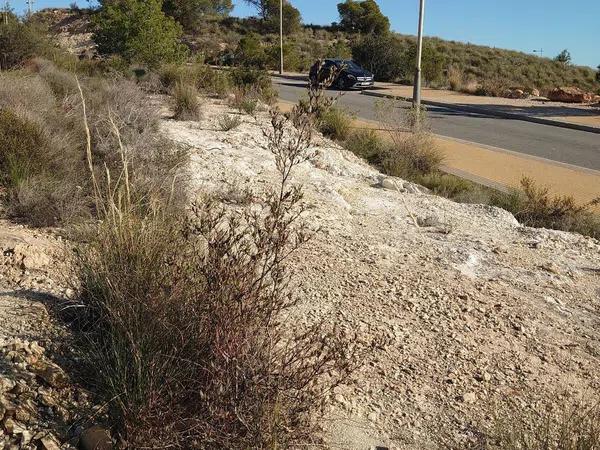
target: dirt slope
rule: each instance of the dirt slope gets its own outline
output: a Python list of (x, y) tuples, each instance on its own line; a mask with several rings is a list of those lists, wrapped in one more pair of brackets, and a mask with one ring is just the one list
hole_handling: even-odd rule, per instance
[[(600, 389), (600, 242), (574, 234), (521, 227), (509, 213), (492, 207), (459, 204), (424, 193), (417, 187), (399, 179), (385, 178), (357, 158), (325, 139), (316, 143), (317, 158), (297, 168), (294, 181), (303, 185), (309, 207), (305, 219), (318, 230), (312, 242), (292, 261), (300, 286), (297, 290), (303, 306), (288, 319), (291, 328), (322, 319), (334, 322), (355, 344), (369, 348), (368, 357), (351, 385), (332, 394), (329, 420), (324, 423), (331, 447), (366, 448), (374, 444), (399, 448), (427, 448), (439, 433), (466, 435), (486, 422), (488, 413), (508, 408), (508, 400), (525, 411), (539, 408), (543, 399), (554, 399), (563, 392), (573, 399)], [(174, 140), (193, 148), (193, 178), (199, 190), (230, 192), (243, 188), (260, 191), (276, 181), (274, 163), (261, 130), (268, 125), (265, 112), (254, 119), (243, 115), (244, 124), (229, 132), (218, 131), (217, 117), (228, 109), (223, 104), (205, 104), (205, 117), (200, 123), (163, 121), (163, 130)]]

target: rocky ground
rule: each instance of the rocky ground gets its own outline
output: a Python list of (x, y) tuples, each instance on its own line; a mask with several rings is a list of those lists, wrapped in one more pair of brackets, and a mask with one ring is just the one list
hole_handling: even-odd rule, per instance
[[(298, 167), (293, 180), (303, 186), (309, 207), (304, 219), (318, 230), (313, 240), (293, 259), (303, 306), (290, 317), (290, 326), (299, 326), (322, 319), (335, 323), (355, 344), (368, 346), (374, 339), (381, 344), (371, 350), (352, 383), (332, 394), (326, 428), (330, 447), (359, 449), (377, 445), (395, 448), (429, 448), (440, 435), (463, 438), (486, 424), (494, 414), (515, 406), (523, 412), (540, 409), (545, 401), (564, 396), (569, 400), (596, 395), (600, 386), (600, 242), (579, 235), (520, 226), (510, 213), (488, 206), (458, 204), (426, 193), (423, 189), (399, 179), (387, 178), (328, 140), (318, 139), (315, 143), (316, 158)], [(198, 190), (233, 194), (244, 189), (260, 191), (277, 181), (273, 159), (261, 130), (268, 126), (267, 115), (243, 116), (243, 125), (229, 132), (220, 131), (218, 121), (221, 114), (238, 114), (217, 101), (204, 104), (205, 117), (200, 123), (165, 120), (162, 128), (171, 138), (193, 150), (193, 181)]]
[[(510, 213), (488, 206), (458, 204), (426, 193), (424, 189), (399, 179), (385, 177), (331, 141), (317, 137), (314, 144), (315, 158), (296, 168), (294, 182), (303, 185), (308, 208), (304, 218), (316, 230), (313, 238), (292, 261), (302, 305), (290, 314), (289, 326), (300, 327), (323, 319), (334, 323), (354, 344), (370, 350), (352, 381), (331, 394), (327, 419), (323, 423), (330, 448), (366, 449), (375, 446), (403, 449), (432, 448), (441, 435), (453, 439), (473, 435), (504, 409), (534, 411), (557, 399), (597, 398), (600, 387), (600, 242), (574, 234), (521, 227)], [(69, 346), (70, 335), (55, 313), (72, 294), (61, 265), (68, 247), (59, 236), (0, 221), (1, 262), (0, 281), (0, 444), (5, 448), (91, 448), (107, 439), (101, 430), (91, 427), (103, 413), (73, 378), (70, 368), (77, 363)], [(265, 111), (254, 117), (243, 115), (241, 126), (225, 133), (218, 125), (222, 114), (239, 114), (218, 101), (206, 101), (201, 122), (162, 121), (163, 132), (192, 151), (191, 180), (199, 193), (214, 192), (233, 198), (246, 188), (260, 192), (278, 182), (273, 158), (267, 149), (263, 129), (269, 126)]]
[(40, 449), (49, 450), (75, 448), (78, 443), (84, 448), (94, 448), (89, 445), (98, 442), (98, 430), (90, 427), (104, 412), (91, 401), (89, 392), (78, 386), (69, 375), (70, 370), (76, 362), (69, 347), (70, 337), (68, 330), (56, 317), (56, 312), (72, 292), (64, 276), (63, 264), (65, 253), (64, 241), (57, 235), (36, 231), (0, 220), (0, 363), (0, 447), (4, 449)]

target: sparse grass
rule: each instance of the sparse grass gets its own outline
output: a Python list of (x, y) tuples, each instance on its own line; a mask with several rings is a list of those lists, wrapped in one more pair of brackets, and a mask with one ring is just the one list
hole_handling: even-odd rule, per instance
[(226, 114), (226, 113), (221, 115), (218, 119), (218, 125), (221, 131), (225, 131), (226, 132), (234, 129), (238, 127), (242, 122), (242, 118), (238, 115)]
[(569, 401), (559, 398), (556, 403), (538, 402), (538, 408), (525, 408), (507, 402), (509, 407), (494, 411), (490, 414), (492, 421), (490, 425), (477, 432), (468, 442), (456, 443), (443, 443), (442, 448), (476, 450), (595, 450), (600, 447), (600, 404), (587, 401)]
[(493, 200), (496, 206), (502, 207), (512, 212), (519, 221), (525, 225), (535, 227), (541, 227), (575, 232), (594, 237), (600, 237), (600, 215), (592, 211), (591, 207), (598, 205), (600, 201), (600, 197), (587, 204), (579, 205), (572, 196), (552, 195), (547, 187), (537, 185), (532, 179), (526, 177), (521, 180), (520, 189), (515, 189), (509, 195), (498, 196)]
[(192, 121), (200, 119), (201, 115), (201, 102), (199, 98), (199, 94), (195, 87), (191, 85), (181, 82), (177, 82), (173, 90), (174, 110), (174, 118), (177, 120), (185, 120)]
[(335, 107), (330, 107), (323, 111), (323, 113), (319, 115), (317, 125), (320, 132), (325, 136), (335, 140), (342, 141), (346, 139), (350, 131), (352, 120), (350, 116), (346, 112), (339, 108)]

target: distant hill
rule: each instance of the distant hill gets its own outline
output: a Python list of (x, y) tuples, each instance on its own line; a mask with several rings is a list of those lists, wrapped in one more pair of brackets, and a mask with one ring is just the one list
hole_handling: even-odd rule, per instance
[[(600, 93), (600, 84), (596, 79), (596, 72), (588, 67), (563, 64), (548, 58), (542, 58), (521, 52), (434, 38), (425, 38), (425, 45), (436, 50), (442, 57), (442, 69), (438, 78), (429, 84), (435, 87), (449, 87), (456, 90), (483, 95), (500, 95), (509, 88), (519, 88), (531, 93), (538, 89), (543, 94), (551, 89), (562, 86), (574, 86), (591, 92)], [(278, 35), (264, 32), (259, 20), (252, 18), (227, 17), (220, 19), (208, 19), (197, 29), (185, 36), (185, 41), (195, 53), (202, 54), (206, 62), (214, 64), (228, 64), (233, 60), (241, 37), (254, 34), (269, 55), (275, 55), (279, 40)], [(300, 31), (285, 38), (286, 70), (305, 72), (316, 59), (326, 57), (351, 57), (351, 46), (361, 37), (329, 26), (305, 25)], [(82, 21), (89, 22), (90, 12), (85, 10), (53, 9), (40, 11), (36, 16), (50, 25), (51, 29), (59, 31), (63, 37), (66, 32), (74, 34), (90, 33), (89, 27), (82, 26)], [(408, 50), (415, 42), (415, 36), (395, 34), (395, 50), (400, 64), (402, 53)], [(410, 82), (412, 72), (400, 69), (392, 81)], [(271, 68), (277, 68), (278, 58), (273, 57), (265, 63)], [(69, 19), (69, 15), (76, 16), (77, 20)]]

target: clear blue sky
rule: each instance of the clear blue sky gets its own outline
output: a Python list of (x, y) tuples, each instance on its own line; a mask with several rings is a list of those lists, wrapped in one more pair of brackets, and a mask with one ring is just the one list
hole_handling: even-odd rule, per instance
[[(545, 56), (553, 57), (566, 47), (571, 53), (574, 63), (595, 67), (600, 64), (600, 0), (427, 0), (425, 29), (426, 35), (460, 41), (530, 52), (534, 49), (543, 48)], [(416, 34), (418, 7), (418, 0), (378, 0), (381, 10), (390, 18), (393, 30), (406, 34)], [(290, 0), (292, 4), (300, 10), (305, 23), (328, 24), (339, 19), (336, 6), (340, 0)], [(35, 8), (67, 6), (72, 0), (36, 0)], [(235, 7), (232, 15), (245, 16), (255, 13), (241, 0), (233, 0)], [(25, 0), (9, 0), (12, 7), (20, 14), (26, 7)], [(76, 0), (81, 7), (89, 4), (84, 0)]]

